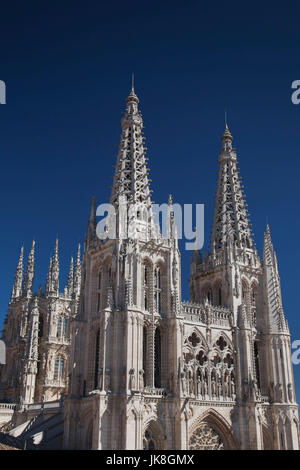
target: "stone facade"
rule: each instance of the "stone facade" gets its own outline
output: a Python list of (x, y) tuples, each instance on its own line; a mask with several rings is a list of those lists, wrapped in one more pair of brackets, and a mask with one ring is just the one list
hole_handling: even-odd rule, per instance
[(35, 242), (33, 242), (29, 255), (23, 280), (23, 247), (22, 247), (13, 287), (7, 315), (4, 322), (2, 337), (6, 345), (6, 365), (0, 367), (0, 400), (21, 404), (55, 400), (68, 391), (70, 346), (70, 319), (75, 313), (78, 303), (78, 296), (80, 289), (81, 275), (80, 246), (78, 250), (74, 274), (72, 259), (67, 285), (63, 293), (59, 293), (59, 272), (58, 243), (56, 239), (54, 254), (50, 261), (48, 274), (44, 291), (40, 288), (37, 293), (32, 293), (32, 288), (34, 273), (34, 256)]
[[(153, 216), (143, 132), (143, 122), (138, 106), (139, 101), (132, 86), (121, 123), (122, 131), (110, 201), (115, 210), (115, 217), (108, 215), (101, 239), (97, 235), (95, 203), (93, 198), (81, 266), (79, 254), (74, 277), (72, 264), (67, 287), (63, 295), (58, 292), (58, 256), (57, 243), (50, 265), (45, 293), (31, 294), (33, 253), (22, 284), (23, 251), (18, 266), (3, 336), (8, 345), (8, 363), (1, 376), (1, 392), (4, 398), (29, 402), (54, 399), (64, 392), (64, 449), (299, 449), (298, 415), (290, 352), (290, 335), (282, 307), (278, 269), (269, 229), (266, 228), (262, 259), (257, 253), (251, 231), (230, 131), (226, 125), (219, 154), (219, 174), (211, 242), (208, 252), (194, 251), (191, 258), (190, 285), (190, 302), (181, 302), (181, 268), (172, 198), (167, 203), (167, 234), (163, 235)], [(55, 361), (62, 353), (69, 368), (69, 383), (66, 374), (58, 387), (53, 377)], [(68, 321), (64, 339), (57, 333), (59, 315)], [(128, 237), (119, 229), (125, 225), (129, 230)], [(42, 314), (44, 331), (38, 334)], [(116, 230), (115, 237), (108, 237), (114, 226)], [(124, 213), (122, 209), (123, 204), (132, 209)]]

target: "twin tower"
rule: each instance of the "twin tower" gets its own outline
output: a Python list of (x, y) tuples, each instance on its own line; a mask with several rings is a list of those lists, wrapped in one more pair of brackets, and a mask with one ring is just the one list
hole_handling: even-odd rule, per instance
[[(277, 263), (268, 225), (265, 233), (262, 259), (258, 254), (253, 241), (231, 133), (226, 124), (219, 154), (219, 176), (210, 245), (207, 254), (194, 250), (191, 259), (190, 286), (190, 303), (181, 302), (181, 265), (172, 199), (168, 201), (166, 236), (154, 222), (141, 115), (138, 107), (139, 101), (133, 87), (126, 101), (126, 110), (121, 121), (122, 131), (110, 201), (115, 210), (117, 223), (121, 217), (120, 200), (134, 209), (126, 213), (126, 224), (136, 236), (124, 238), (118, 231), (119, 223), (114, 238), (96, 235), (95, 203), (93, 199), (84, 245), (82, 260), (79, 251), (74, 271), (72, 262), (67, 285), (63, 294), (58, 289), (58, 245), (51, 260), (45, 291), (32, 292), (34, 246), (30, 253), (24, 280), (22, 276), (22, 253), (18, 267), (3, 334), (7, 347), (7, 364), (1, 373), (0, 398), (23, 403), (55, 399), (64, 394), (64, 432), (62, 448), (71, 449), (299, 449), (298, 416), (290, 352), (290, 334), (283, 311)], [(109, 234), (111, 221), (108, 216), (106, 229)]]

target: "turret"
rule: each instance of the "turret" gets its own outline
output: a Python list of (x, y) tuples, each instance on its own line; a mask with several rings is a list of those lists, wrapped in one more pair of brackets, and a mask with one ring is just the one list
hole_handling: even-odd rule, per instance
[(24, 296), (29, 297), (32, 295), (32, 290), (34, 275), (34, 258), (35, 242), (33, 239), (32, 243), (31, 250), (30, 250), (27, 262), (24, 278), (22, 291)]
[(22, 292), (22, 288), (23, 270), (23, 255), (24, 249), (22, 245), (21, 249), (18, 263), (14, 279), (14, 283), (13, 285), (11, 297), (11, 301), (15, 300), (16, 299), (21, 296)]

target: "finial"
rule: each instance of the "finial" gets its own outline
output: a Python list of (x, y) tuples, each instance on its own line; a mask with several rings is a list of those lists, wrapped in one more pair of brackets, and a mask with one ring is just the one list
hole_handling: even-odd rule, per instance
[(134, 94), (134, 73), (132, 73), (132, 81), (131, 90)]
[(225, 128), (229, 127), (227, 125), (227, 111), (225, 108), (224, 112), (224, 116)]
[(92, 196), (91, 201), (90, 215), (90, 219), (88, 220), (93, 221), (95, 220), (95, 196)]

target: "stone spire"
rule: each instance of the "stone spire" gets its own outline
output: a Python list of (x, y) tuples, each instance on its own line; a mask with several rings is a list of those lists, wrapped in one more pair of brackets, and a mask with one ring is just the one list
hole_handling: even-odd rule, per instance
[(288, 330), (284, 315), (282, 304), (280, 281), (276, 255), (271, 238), (269, 226), (268, 224), (264, 235), (263, 256), (263, 284), (265, 303), (266, 308), (267, 326), (270, 332), (274, 333)]
[(96, 220), (95, 201), (95, 196), (93, 196), (91, 202), (90, 216), (89, 218), (87, 236), (88, 240), (92, 240), (95, 238), (96, 234)]
[(52, 281), (52, 257), (51, 257), (49, 262), (49, 266), (46, 280), (45, 291), (46, 295), (47, 295), (51, 292), (52, 288), (51, 289)]
[(143, 132), (143, 122), (141, 114), (138, 108), (139, 99), (135, 93), (134, 87), (132, 82), (132, 88), (126, 100), (126, 110), (122, 118), (121, 123), (122, 132), (117, 157), (117, 161), (111, 194), (110, 203), (117, 206), (119, 197), (123, 196), (128, 203), (142, 203), (149, 207), (151, 203), (151, 192), (149, 187), (148, 170), (146, 164), (145, 150)]
[(74, 275), (73, 292), (76, 298), (77, 297), (78, 297), (80, 293), (81, 283), (81, 251), (80, 242), (78, 245), (77, 254), (74, 272)]
[(219, 169), (217, 190), (211, 239), (211, 249), (218, 251), (224, 247), (229, 235), (239, 248), (253, 248), (252, 233), (250, 227), (243, 188), (237, 167), (237, 156), (235, 151), (232, 146), (232, 142), (233, 138), (226, 123), (222, 138), (221, 136), (222, 147), (219, 153)]
[(13, 285), (11, 297), (11, 301), (12, 301), (21, 296), (22, 292), (22, 288), (23, 270), (23, 255), (24, 249), (22, 245), (21, 249), (18, 263), (14, 279), (14, 283)]
[(54, 255), (50, 259), (47, 277), (46, 280), (45, 291), (46, 295), (53, 294), (59, 295), (59, 267), (58, 246), (58, 239), (56, 239), (54, 251)]
[(68, 277), (67, 283), (64, 291), (66, 296), (72, 296), (73, 293), (74, 283), (73, 261), (73, 257), (71, 257), (70, 264), (69, 272)]
[(34, 256), (35, 246), (35, 242), (33, 239), (31, 249), (29, 253), (25, 272), (22, 291), (23, 291), (23, 295), (28, 296), (30, 296), (32, 292), (32, 288), (34, 276)]
[(54, 292), (58, 294), (59, 292), (59, 266), (58, 247), (58, 239), (56, 239), (54, 251), (54, 255), (52, 261), (52, 287)]

